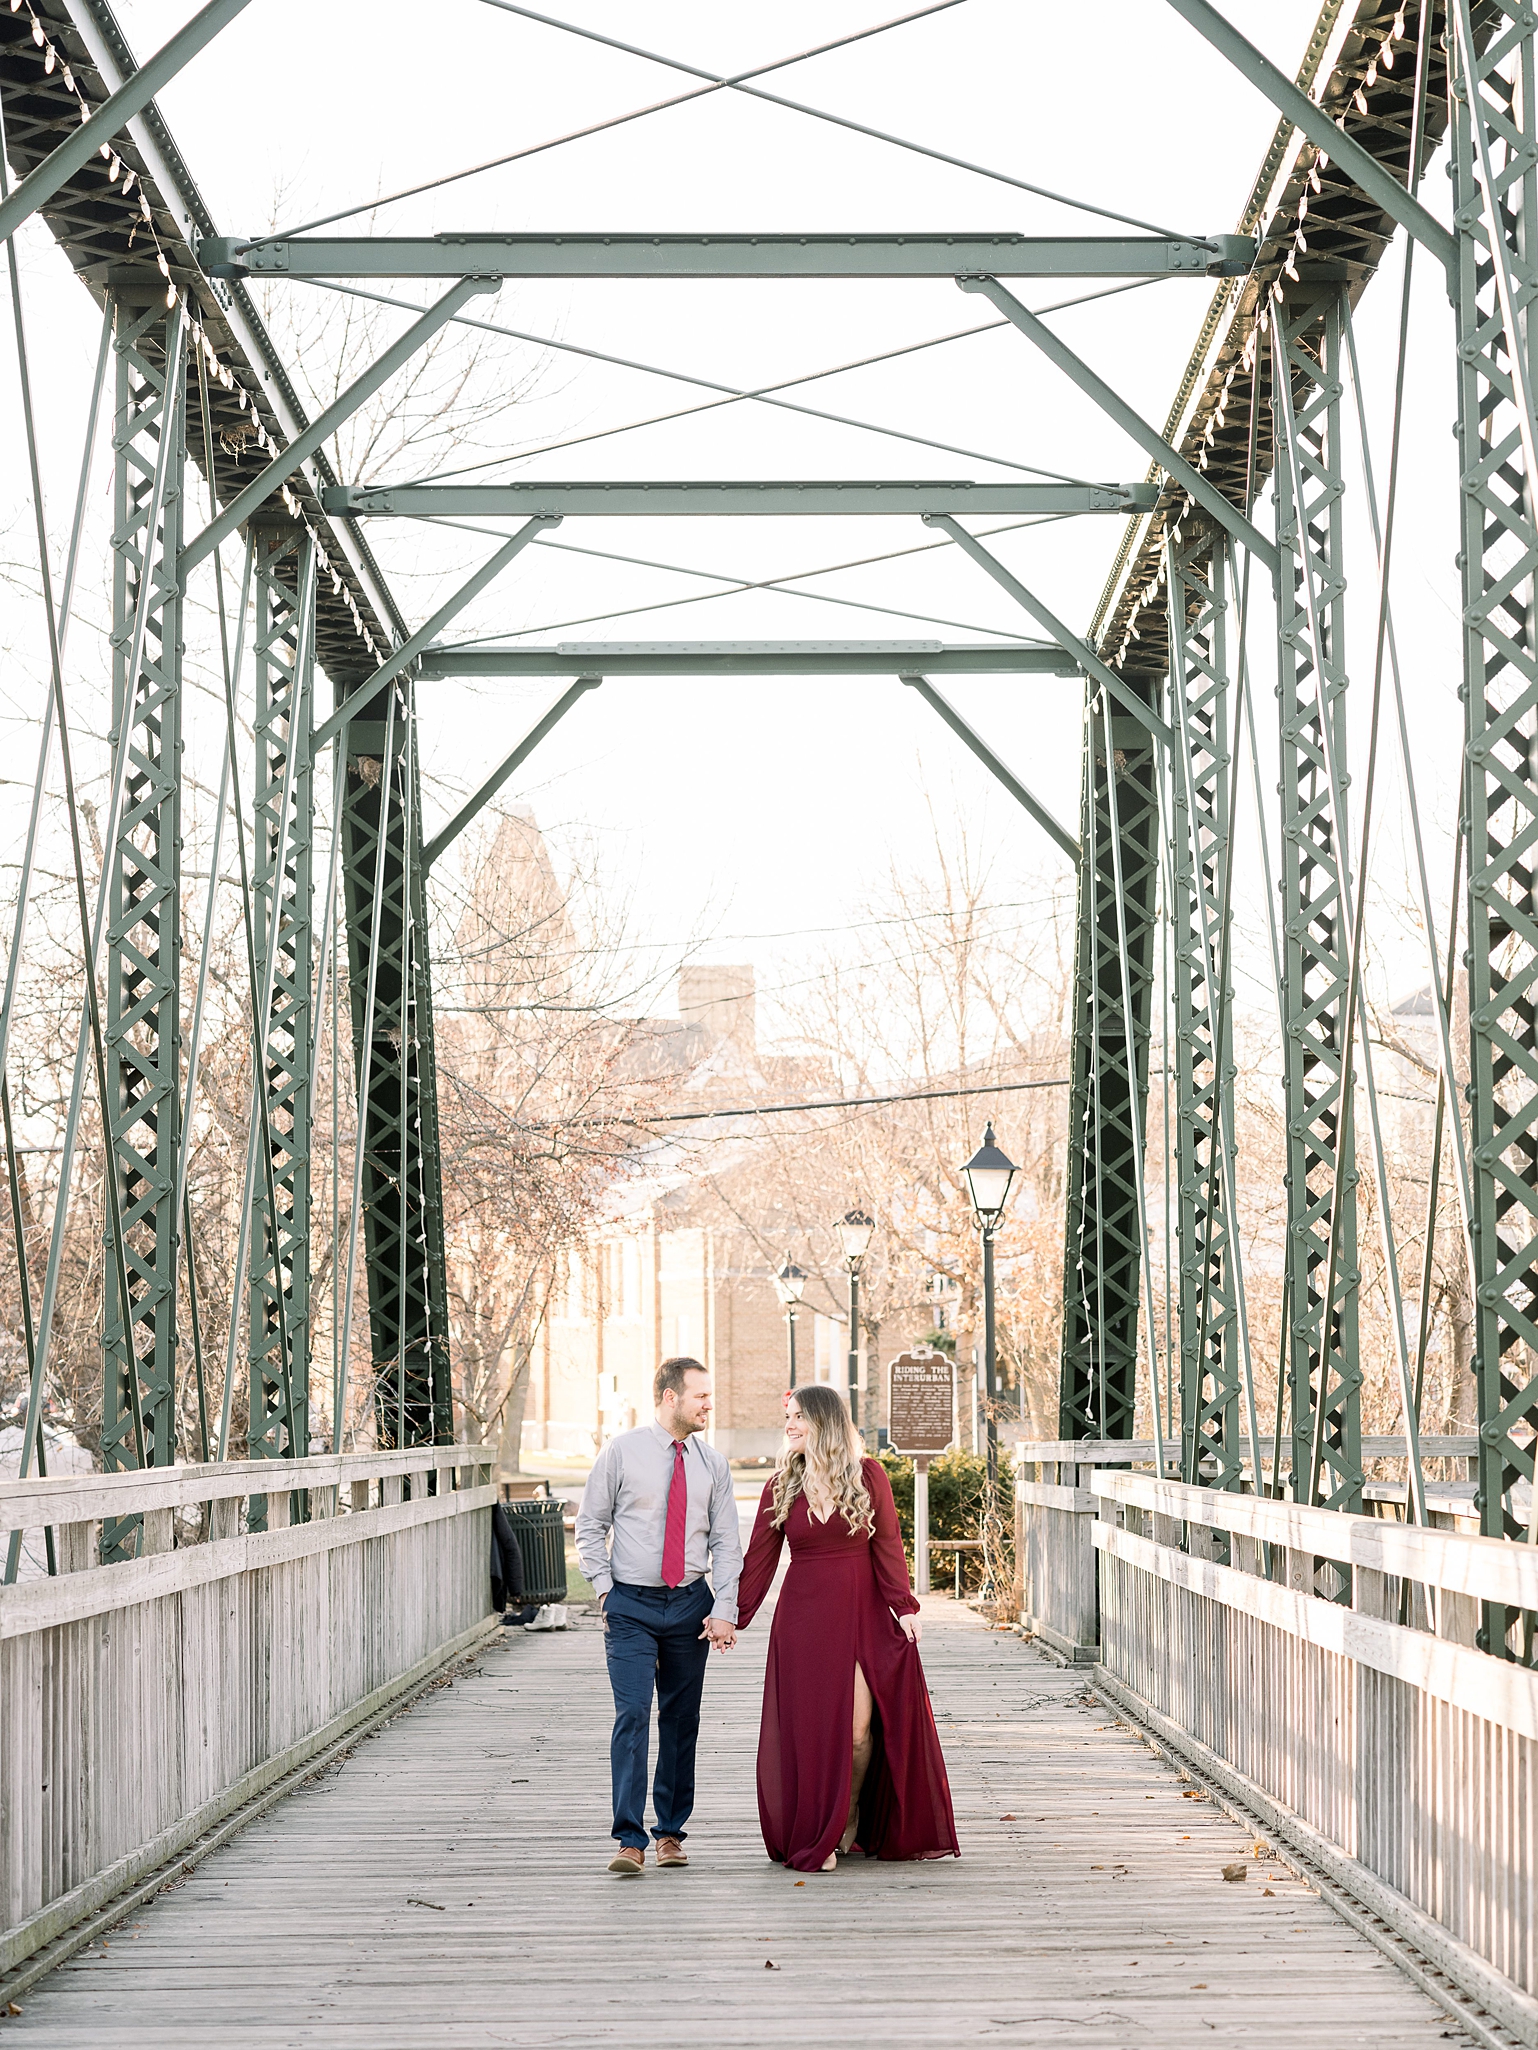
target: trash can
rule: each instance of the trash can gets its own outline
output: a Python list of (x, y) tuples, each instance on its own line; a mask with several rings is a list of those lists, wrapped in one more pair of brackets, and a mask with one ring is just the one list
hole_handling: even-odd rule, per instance
[(538, 1498), (505, 1503), (522, 1552), (525, 1584), (523, 1599), (526, 1604), (546, 1605), (567, 1600), (567, 1574), (565, 1554), (564, 1503), (561, 1499)]

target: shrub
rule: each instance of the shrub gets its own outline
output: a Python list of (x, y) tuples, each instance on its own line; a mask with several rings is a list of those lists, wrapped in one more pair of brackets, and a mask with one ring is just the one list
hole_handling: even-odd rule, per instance
[[(929, 1522), (932, 1541), (949, 1537), (973, 1540), (981, 1537), (987, 1486), (986, 1457), (958, 1449), (929, 1460)], [(891, 1485), (910, 1571), (913, 1563), (913, 1506), (914, 1472), (912, 1459), (887, 1452), (880, 1456)], [(1001, 1553), (999, 1568), (1007, 1582), (1013, 1568), (1013, 1488), (1011, 1455), (1001, 1446), (999, 1455), (998, 1516)], [(981, 1553), (963, 1553), (963, 1590), (976, 1590), (985, 1580)], [(941, 1585), (955, 1558), (940, 1551), (931, 1553), (932, 1577)]]

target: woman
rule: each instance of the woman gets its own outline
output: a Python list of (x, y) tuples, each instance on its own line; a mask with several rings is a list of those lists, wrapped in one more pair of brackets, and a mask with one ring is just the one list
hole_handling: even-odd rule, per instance
[(748, 1627), (768, 1592), (787, 1536), (792, 1560), (771, 1627), (757, 1771), (761, 1827), (769, 1856), (799, 1871), (830, 1870), (853, 1847), (886, 1860), (959, 1855), (947, 1777), (918, 1651), (920, 1633), (889, 1482), (878, 1460), (864, 1457), (846, 1403), (834, 1389), (812, 1384), (787, 1401), (785, 1448), (760, 1503), (739, 1589), (739, 1628)]

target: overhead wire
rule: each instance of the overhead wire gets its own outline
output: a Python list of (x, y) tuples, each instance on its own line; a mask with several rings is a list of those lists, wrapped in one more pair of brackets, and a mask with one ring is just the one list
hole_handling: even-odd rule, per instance
[(1203, 236), (1181, 236), (1177, 231), (1074, 197), (831, 112), (704, 69), (518, 4), (516, 0), (482, 0), (482, 4), (617, 50), (772, 104), (1047, 200), (1157, 236), (1205, 243)]
[[(1082, 485), (1097, 481), (917, 436), (889, 426), (802, 405), (775, 396), (782, 391), (899, 359), (1009, 325), (1003, 321), (990, 321), (757, 388), (739, 388), (711, 379), (461, 313), (445, 324), (460, 326), (722, 394), (718, 399), (533, 448), (510, 451), (475, 463), (382, 484), (375, 488), (406, 488), (407, 484), (439, 483), (628, 433), (744, 403), (759, 403), (814, 419), (984, 461), (1057, 482)], [(327, 277), (296, 277), (292, 282), (418, 315), (428, 310), (414, 302)], [(1039, 309), (1043, 313), (1058, 311), (1167, 282), (1171, 273), (1130, 280)]]
[[(517, 638), (683, 604), (763, 590), (908, 619), (918, 623), (989, 635), (1010, 645), (1022, 645), (1020, 636), (1003, 629), (920, 614), (856, 599), (786, 590), (786, 585), (954, 546), (949, 538), (765, 580), (745, 580), (724, 574), (550, 540), (539, 536), (535, 545), (629, 565), (713, 580), (730, 586), (727, 590), (558, 622), (548, 622), (518, 630)], [(982, 538), (1054, 524), (1073, 515), (1048, 514), (986, 530)], [(462, 651), (509, 639), (506, 631), (442, 644), (440, 652)], [(441, 517), (427, 516), (421, 523), (486, 533), (496, 531)]]
[(759, 77), (864, 40), (961, 3), (961, 0), (932, 0), (930, 4), (905, 15), (855, 31), (828, 42), (754, 68), (730, 78), (712, 78), (704, 86), (602, 120), (482, 162), (312, 220), (263, 240), (291, 238), (453, 184), (619, 127)]

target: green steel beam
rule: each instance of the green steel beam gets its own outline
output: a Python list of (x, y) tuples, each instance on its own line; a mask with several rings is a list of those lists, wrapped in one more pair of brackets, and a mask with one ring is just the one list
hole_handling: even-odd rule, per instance
[(563, 643), (553, 648), (428, 647), (422, 655), (418, 675), (423, 680), (599, 674), (608, 680), (634, 676), (704, 677), (892, 676), (914, 666), (935, 674), (1020, 674), (1071, 677), (1081, 673), (1072, 656), (1060, 648), (1041, 644), (1009, 646), (948, 646), (938, 642), (747, 642)]
[(934, 278), (981, 271), (1013, 276), (1072, 277), (1248, 274), (1256, 253), (1253, 238), (1226, 233), (1202, 240), (1157, 236), (1031, 237), (1013, 233), (698, 234), (694, 233), (458, 233), (419, 237), (302, 236), (265, 238), (206, 237), (198, 244), (198, 259), (209, 277), (456, 277), (471, 275), (505, 278)]
[(163, 86), (171, 80), (248, 4), (250, 0), (211, 0), (59, 144), (0, 203), (0, 242), (11, 236), (24, 220), (41, 208), (144, 109)]
[(917, 514), (963, 512), (981, 515), (1036, 516), (1093, 513), (1135, 513), (1151, 510), (1158, 496), (1150, 484), (991, 483), (968, 480), (559, 482), (521, 481), (498, 485), (410, 485), (391, 488), (335, 487), (322, 492), (323, 509), (331, 516), (462, 517), (808, 516)]
[(383, 686), (405, 671), (444, 628), (547, 526), (560, 524), (559, 515), (536, 515), (494, 552), (415, 633), (408, 637), (315, 731), (312, 747), (319, 752), (351, 719), (353, 708), (368, 703)]
[[(107, 1075), (112, 1098), (108, 1170), (116, 1179), (133, 1330), (125, 1333), (116, 1289), (104, 1290), (102, 1462), (106, 1471), (139, 1464), (134, 1405), (143, 1421), (143, 1463), (164, 1466), (176, 1458), (177, 1265), (181, 1223), (176, 1206), (180, 1092), (182, 597), (176, 571), (184, 501), (185, 449), (183, 322), (158, 293), (150, 305), (118, 303), (113, 317), (116, 382), (113, 535), (113, 745), (115, 761), (127, 754), (122, 807), (109, 857), (109, 891), (104, 953)], [(130, 1549), (137, 1518), (105, 1528), (102, 1557), (107, 1564)], [(156, 475), (165, 473), (157, 517)], [(136, 674), (130, 674), (133, 647), (141, 648)]]
[(249, 1457), (303, 1457), (308, 1453), (311, 1259), (310, 1201), (312, 1135), (314, 759), (308, 735), (313, 699), (313, 577), (301, 574), (303, 535), (287, 524), (258, 532), (255, 547), (255, 677), (252, 905), (258, 987), (269, 996), (262, 1024), (262, 1071), (271, 1165), (256, 1176), (250, 1241), (249, 1326)]
[(1036, 315), (1026, 308), (991, 276), (959, 277), (960, 289), (984, 296), (1068, 378), (1125, 432), (1225, 529), (1275, 574), (1279, 557), (1274, 547), (1243, 513), (1230, 504), (1214, 484), (1182, 456), (1087, 365)]
[[(1452, 101), (1452, 200), (1459, 235), (1454, 297), (1457, 336), (1464, 658), (1470, 1137), (1475, 1278), (1473, 1365), (1479, 1433), (1476, 1503), (1485, 1535), (1522, 1539), (1538, 1533), (1538, 1507), (1524, 1520), (1513, 1497), (1520, 1480), (1535, 1480), (1535, 1427), (1538, 1423), (1538, 1031), (1538, 909), (1534, 903), (1533, 848), (1538, 829), (1534, 734), (1538, 731), (1538, 630), (1531, 594), (1538, 535), (1519, 390), (1534, 388), (1532, 249), (1538, 246), (1538, 197), (1531, 169), (1538, 155), (1534, 20), (1528, 7), (1492, 0), (1477, 11), (1484, 45), (1470, 53), (1466, 34), (1457, 36)], [(1533, 1618), (1487, 1604), (1480, 1638), (1486, 1649), (1535, 1662)], [(1512, 335), (1503, 304), (1501, 257), (1515, 289), (1519, 333)], [(1482, 154), (1489, 163), (1497, 204), (1493, 219), (1480, 176)], [(1512, 365), (1519, 352), (1529, 374), (1514, 387)]]
[[(1341, 313), (1338, 294), (1320, 300), (1304, 285), (1275, 310), (1271, 355), (1276, 533), (1284, 567), (1276, 585), (1280, 731), (1283, 1070), (1287, 1141), (1286, 1338), (1292, 1423), (1294, 1497), (1353, 1512), (1361, 1505), (1359, 1289), (1354, 1145), (1342, 1067), (1348, 985), (1349, 922), (1342, 865), (1349, 857), (1347, 818), (1337, 814), (1331, 763), (1344, 776), (1346, 741)], [(1296, 448), (1287, 449), (1289, 414), (1295, 427)]]
[(1065, 649), (1074, 656), (1083, 672), (1103, 689), (1152, 736), (1168, 746), (1174, 742), (1171, 730), (1139, 695), (1137, 685), (1114, 672), (1031, 591), (949, 515), (926, 515), (926, 523), (944, 531)]
[(1007, 767), (998, 756), (949, 702), (922, 674), (904, 672), (900, 678), (904, 684), (917, 690), (930, 707), (1048, 835), (1076, 867), (1081, 861), (1081, 847), (1073, 838)]
[(322, 450), (325, 442), (446, 324), (469, 298), (497, 289), (497, 281), (464, 276), (402, 335), (314, 421), (307, 426), (184, 548), (180, 564), (183, 578), (251, 517), (309, 459)]
[(1190, 1483), (1237, 1490), (1242, 1472), (1240, 1335), (1230, 1205), (1229, 1108), (1233, 1076), (1231, 992), (1224, 989), (1231, 735), (1225, 552), (1209, 524), (1198, 513), (1169, 544), (1170, 709), (1181, 739), (1171, 752), (1172, 818), (1168, 824), (1173, 882), (1172, 1046), (1176, 1081), (1182, 1475)]
[(1457, 256), (1454, 236), (1400, 183), (1392, 171), (1349, 135), (1312, 99), (1265, 57), (1207, 0), (1168, 0), (1168, 4), (1200, 33), (1310, 141), (1325, 152), (1383, 212), (1423, 243), (1452, 275)]
[[(1074, 974), (1059, 1429), (1062, 1438), (1129, 1438), (1135, 1434), (1137, 1339), (1144, 1246), (1137, 1171), (1146, 1112), (1152, 993), (1156, 966), (1155, 913), (1159, 859), (1158, 754), (1142, 721), (1114, 715), (1108, 761), (1103, 718), (1086, 721), (1081, 806), (1081, 838)], [(1126, 933), (1127, 977), (1123, 976), (1120, 945)], [(1117, 778), (1113, 811), (1109, 778)]]
[(573, 683), (481, 785), (438, 834), (421, 849), (420, 863), (423, 869), (429, 868), (449, 845), (457, 838), (582, 696), (601, 685), (604, 679), (595, 675), (582, 675)]
[[(403, 747), (405, 721), (397, 718), (390, 760), (382, 758), (387, 721), (375, 697), (373, 718), (355, 719), (349, 730), (342, 798), (342, 859), (356, 1075), (361, 1083), (382, 799), (389, 793), (367, 1102), (360, 1105), (362, 1230), (368, 1295), (375, 1425), (380, 1445), (453, 1441), (441, 1160), (439, 1145), (434, 1034), (416, 750)], [(401, 1375), (407, 1395), (403, 1407), (396, 1402)]]

